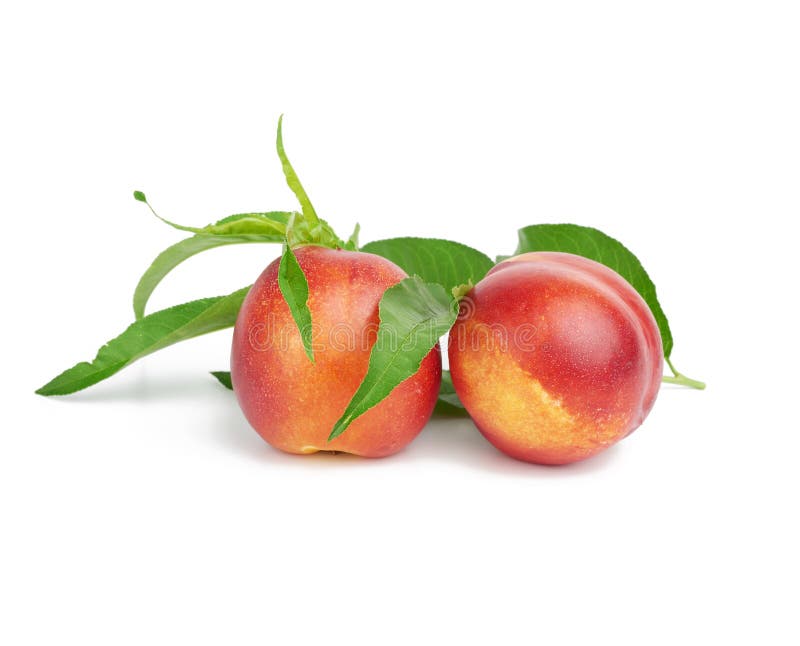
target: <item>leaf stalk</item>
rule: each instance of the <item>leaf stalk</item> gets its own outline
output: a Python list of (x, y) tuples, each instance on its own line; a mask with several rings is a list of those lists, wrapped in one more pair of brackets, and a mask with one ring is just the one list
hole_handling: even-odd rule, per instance
[(664, 359), (673, 373), (673, 376), (662, 376), (662, 382), (666, 383), (674, 384), (700, 390), (704, 390), (707, 386), (704, 382), (690, 378), (677, 371), (669, 358), (668, 357)]

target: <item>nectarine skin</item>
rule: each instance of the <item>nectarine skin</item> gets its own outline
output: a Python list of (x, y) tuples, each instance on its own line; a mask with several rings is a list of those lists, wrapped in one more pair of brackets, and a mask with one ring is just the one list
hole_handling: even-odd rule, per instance
[(520, 460), (551, 465), (571, 463), (595, 455), (639, 427), (655, 403), (663, 370), (663, 353), (658, 326), (648, 306), (630, 284), (608, 267), (577, 255), (552, 252), (535, 252), (513, 257), (497, 265), (469, 293), (462, 304), (462, 312), (450, 335), (449, 358), (454, 388), (482, 434), (500, 450)]
[(441, 356), (438, 344), (424, 359), (418, 372), (397, 386), (388, 397), (353, 422), (342, 435), (328, 443), (328, 437), (367, 372), (370, 351), (375, 342), (379, 323), (378, 306), (384, 291), (407, 276), (404, 271), (390, 261), (373, 254), (330, 249), (318, 246), (305, 246), (295, 249), (297, 260), (306, 276), (309, 288), (308, 306), (311, 312), (315, 363), (311, 363), (304, 350), (300, 334), (278, 286), (279, 259), (270, 264), (254, 284), (243, 303), (234, 330), (231, 359), (232, 383), (241, 408), (251, 425), (269, 444), (286, 452), (300, 454), (322, 451), (340, 451), (368, 457), (384, 457), (399, 451), (415, 438), (429, 419), (437, 399), (441, 378)]

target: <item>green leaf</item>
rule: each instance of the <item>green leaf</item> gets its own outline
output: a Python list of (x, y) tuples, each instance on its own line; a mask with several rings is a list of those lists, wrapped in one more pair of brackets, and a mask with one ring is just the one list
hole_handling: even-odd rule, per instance
[(293, 318), (299, 330), (306, 354), (313, 364), (314, 360), (312, 341), (312, 323), (311, 314), (307, 304), (309, 291), (307, 280), (288, 242), (284, 247), (279, 267), (278, 276), (279, 287), (285, 300), (289, 307)]
[(372, 241), (362, 247), (361, 251), (375, 254), (391, 260), (410, 275), (418, 275), (425, 281), (438, 283), (448, 290), (468, 282), (478, 283), (494, 264), (490, 258), (481, 252), (463, 244), (447, 240), (408, 237)]
[(302, 208), (302, 213), (292, 217), (287, 225), (287, 242), (293, 248), (302, 244), (314, 244), (332, 248), (350, 248), (352, 241), (344, 242), (335, 233), (332, 228), (326, 221), (319, 218), (308, 196), (286, 154), (283, 143), (282, 134), (282, 123), (283, 115), (279, 118), (276, 143), (277, 152), (281, 162), (286, 182), (297, 198)]
[(359, 251), (359, 244), (360, 224), (356, 223), (355, 227), (353, 232), (344, 245), (344, 249), (351, 251)]
[(278, 155), (280, 159), (287, 184), (296, 196), (301, 206), (305, 221), (313, 228), (318, 221), (318, 217), (309, 198), (287, 156), (284, 148), (282, 134), (282, 123), (283, 115), (280, 115), (278, 123), (276, 146)]
[(456, 300), (460, 301), (474, 288), (474, 284), (470, 279), (467, 283), (461, 284), (456, 286), (451, 289), (451, 294)]
[(395, 387), (417, 372), (423, 360), (439, 340), (453, 325), (459, 312), (457, 303), (440, 284), (427, 283), (415, 275), (386, 290), (379, 304), (380, 323), (377, 334), (377, 338), (370, 355), (367, 373), (355, 394), (330, 434), (329, 441), (341, 435), (353, 421), (387, 397)]
[[(277, 212), (262, 214), (242, 214), (228, 217), (206, 228), (217, 230), (217, 234), (202, 233), (183, 240), (171, 246), (159, 254), (140, 279), (134, 292), (133, 305), (136, 318), (140, 319), (144, 316), (146, 304), (154, 290), (167, 274), (184, 261), (201, 252), (218, 247), (233, 244), (282, 242), (285, 224), (280, 221), (285, 215), (287, 221), (290, 214)], [(270, 216), (264, 218), (252, 216)], [(265, 223), (267, 219), (272, 223)]]
[(222, 235), (271, 235), (274, 241), (281, 241), (285, 233), (287, 224), (292, 214), (292, 212), (274, 211), (272, 212), (258, 212), (237, 214), (229, 216), (213, 224), (194, 230), (197, 234)]
[(466, 409), (457, 394), (453, 384), (451, 374), (449, 370), (443, 370), (442, 375), (442, 379), (439, 396), (439, 401), (443, 402), (451, 406), (461, 409)]
[(572, 224), (542, 224), (529, 226), (519, 230), (519, 242), (515, 255), (537, 251), (565, 252), (583, 256), (604, 264), (618, 273), (630, 283), (643, 298), (650, 308), (658, 325), (662, 339), (664, 357), (669, 358), (674, 344), (668, 321), (657, 298), (655, 285), (636, 256), (617, 240), (596, 229)]
[(274, 235), (282, 239), (285, 234), (288, 222), (292, 216), (291, 212), (276, 211), (268, 212), (251, 212), (231, 215), (215, 223), (200, 227), (195, 227), (179, 224), (164, 218), (157, 213), (141, 191), (136, 191), (133, 197), (147, 205), (153, 215), (166, 224), (178, 230), (199, 234), (222, 235), (253, 234)]
[(233, 390), (233, 388), (230, 371), (212, 371), (210, 374), (216, 378), (224, 387), (230, 390)]
[(455, 391), (452, 381), (451, 375), (448, 370), (443, 370), (442, 375), (442, 381), (440, 389), (439, 397), (434, 408), (434, 416), (451, 418), (456, 417), (469, 417), (469, 414), (459, 399)]
[(207, 298), (178, 305), (152, 314), (132, 324), (121, 334), (102, 347), (93, 361), (79, 363), (56, 377), (36, 392), (42, 395), (64, 395), (84, 389), (109, 377), (140, 358), (176, 343), (234, 325), (240, 307), (248, 291), (248, 287), (226, 296)]
[(179, 230), (196, 233), (200, 231), (201, 229), (186, 226), (175, 223), (164, 218), (157, 213), (147, 199), (144, 193), (140, 191), (135, 191), (134, 196), (135, 200), (145, 203), (154, 216), (163, 222), (172, 227)]
[(286, 240), (292, 248), (303, 245), (313, 244), (334, 249), (338, 248), (350, 249), (349, 244), (341, 240), (326, 221), (318, 218), (313, 226), (309, 225), (301, 213), (293, 213), (286, 226)]

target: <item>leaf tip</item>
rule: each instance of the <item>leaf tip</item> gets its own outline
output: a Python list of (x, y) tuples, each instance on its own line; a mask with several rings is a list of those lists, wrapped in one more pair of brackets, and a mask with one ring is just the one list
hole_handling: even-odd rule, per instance
[(316, 362), (314, 354), (313, 349), (310, 345), (305, 347), (305, 352), (310, 362), (314, 365), (316, 365)]
[(145, 195), (142, 191), (136, 190), (133, 192), (133, 196), (135, 200), (145, 203), (147, 203), (147, 199)]
[(58, 383), (60, 376), (56, 377), (33, 392), (39, 396), (50, 397), (56, 395), (64, 395), (75, 391), (68, 390), (64, 390), (62, 386)]
[(221, 385), (230, 390), (233, 390), (233, 387), (231, 377), (231, 373), (227, 371), (211, 371), (210, 374), (217, 379), (217, 380)]
[(277, 130), (277, 146), (280, 152), (283, 150), (282, 133), (282, 123), (284, 115), (280, 114), (278, 121)]
[(346, 430), (350, 423), (343, 423), (340, 419), (335, 425), (329, 436), (327, 441), (330, 442), (337, 438), (339, 436)]
[(359, 236), (361, 228), (360, 223), (356, 223), (355, 227), (351, 235), (346, 242), (344, 246), (345, 250), (355, 251), (359, 251)]

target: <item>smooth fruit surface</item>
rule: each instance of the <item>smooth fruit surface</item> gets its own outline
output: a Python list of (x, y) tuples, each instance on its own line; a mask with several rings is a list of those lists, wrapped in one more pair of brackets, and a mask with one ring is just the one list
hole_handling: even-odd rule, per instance
[(645, 301), (619, 274), (599, 263), (573, 254), (538, 252), (519, 255), (495, 266), (462, 301), (462, 312), (450, 335), (449, 357), (454, 387), (482, 434), (501, 451), (521, 460), (544, 464), (565, 464), (593, 456), (640, 427), (656, 400), (663, 369), (662, 345), (657, 325)]
[(418, 372), (395, 388), (387, 398), (355, 420), (343, 434), (328, 443), (328, 437), (367, 372), (369, 356), (379, 324), (378, 306), (384, 291), (407, 276), (393, 263), (376, 255), (305, 245), (295, 250), (296, 257), (307, 278), (309, 290), (308, 305), (312, 316), (315, 363), (311, 362), (305, 353), (299, 332), (278, 286), (279, 259), (270, 264), (252, 287), (240, 311), (234, 331), (231, 360), (231, 377), (240, 406), (251, 425), (271, 445), (287, 452), (300, 454), (321, 451), (341, 451), (369, 457), (383, 457), (397, 452), (414, 439), (429, 419), (437, 398), (441, 379), (441, 356), (438, 344), (424, 359)]

